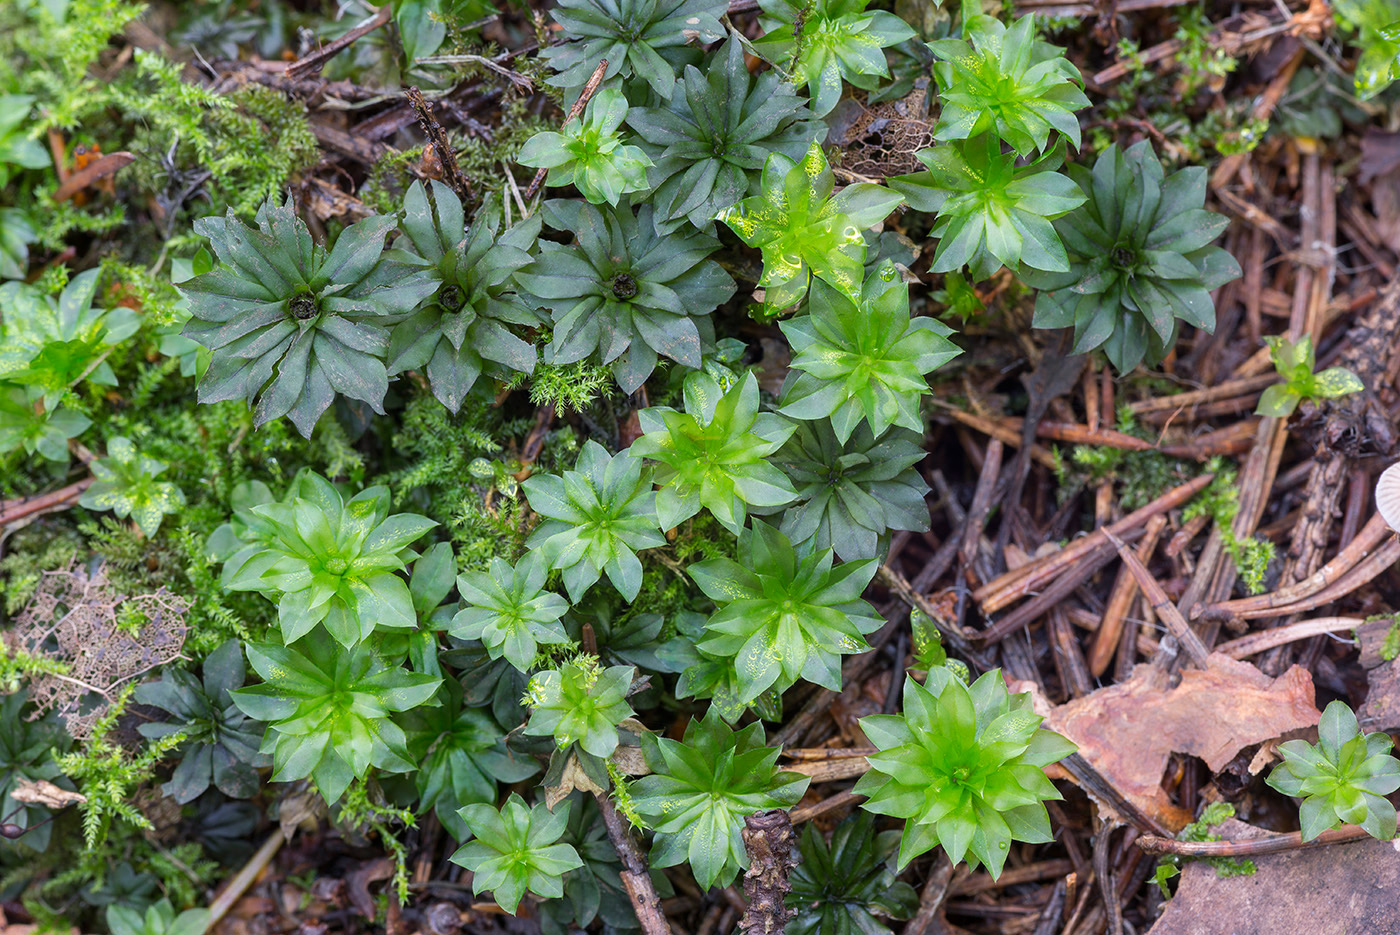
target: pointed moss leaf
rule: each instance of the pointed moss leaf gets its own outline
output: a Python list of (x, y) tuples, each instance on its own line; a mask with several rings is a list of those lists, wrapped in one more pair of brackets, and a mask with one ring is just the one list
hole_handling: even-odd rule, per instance
[(1379, 94), (1400, 77), (1400, 10), (1385, 0), (1339, 0), (1334, 7), (1337, 20), (1354, 33), (1354, 44), (1360, 48), (1360, 54), (1352, 76), (1356, 95), (1362, 101), (1368, 100)]
[(64, 775), (54, 757), (66, 752), (73, 741), (53, 710), (40, 717), (33, 709), (27, 710), (28, 694), (24, 688), (0, 696), (0, 722), (7, 726), (0, 734), (0, 807), (7, 823), (29, 829), (20, 839), (7, 843), (11, 853), (46, 852), (53, 838), (53, 823), (48, 820), (54, 813), (46, 806), (31, 801), (19, 802), (13, 796), (19, 789), (21, 780), (49, 782), (71, 792), (74, 784)]
[(173, 906), (168, 898), (163, 898), (157, 902), (146, 906), (142, 913), (129, 904), (111, 904), (106, 909), (106, 921), (112, 935), (203, 935), (211, 923), (210, 910), (202, 908), (187, 909), (177, 915)]
[(818, 550), (810, 539), (794, 548), (788, 537), (762, 521), (754, 520), (751, 528), (740, 533), (739, 562), (717, 557), (691, 565), (689, 574), (720, 606), (706, 624), (706, 635), (698, 644), (708, 654), (733, 660), (742, 703), (749, 704), (770, 688), (781, 692), (803, 678), (839, 691), (839, 656), (868, 650), (864, 635), (878, 629), (882, 620), (860, 596), (876, 569), (872, 559), (833, 566), (831, 550)]
[(969, 139), (951, 141), (916, 154), (927, 168), (924, 172), (891, 178), (889, 186), (902, 193), (914, 209), (937, 213), (932, 233), (939, 239), (930, 268), (935, 272), (954, 272), (968, 266), (973, 280), (985, 279), (1002, 267), (1065, 271), (1069, 268), (1066, 250), (1051, 221), (1070, 212), (1086, 199), (1071, 180), (1056, 172), (1063, 160), (1063, 145), (1052, 146), (1028, 165), (1018, 165), (1015, 151), (1003, 153), (996, 133), (986, 132)]
[(458, 577), (458, 589), (465, 606), (452, 619), (449, 631), (460, 639), (479, 639), (493, 659), (504, 658), (519, 671), (527, 672), (533, 664), (540, 644), (561, 644), (569, 641), (559, 621), (569, 605), (561, 596), (543, 590), (548, 566), (541, 552), (530, 552), (513, 567), (497, 556), (492, 558), (489, 572), (467, 572)]
[(577, 601), (605, 574), (626, 600), (634, 600), (641, 586), (642, 568), (635, 551), (660, 546), (666, 543), (658, 525), (651, 475), (640, 460), (626, 454), (610, 455), (596, 442), (588, 441), (581, 452), (575, 469), (558, 476), (535, 474), (521, 484), (531, 508), (545, 518), (527, 541), (527, 548), (537, 549), (551, 568), (560, 570), (571, 601)]
[(814, 141), (799, 163), (778, 152), (768, 154), (763, 166), (761, 193), (738, 202), (719, 216), (745, 243), (762, 251), (764, 268), (759, 284), (765, 288), (765, 306), (779, 310), (802, 300), (814, 275), (848, 296), (858, 296), (864, 277), (866, 249), (862, 231), (884, 220), (901, 202), (900, 194), (867, 182), (849, 185), (833, 198), (834, 177), (821, 146)]
[(909, 918), (918, 910), (919, 898), (911, 885), (896, 880), (894, 862), (900, 836), (898, 831), (876, 832), (874, 815), (859, 809), (835, 827), (829, 844), (815, 824), (805, 825), (799, 843), (801, 861), (791, 874), (791, 889), (785, 903), (796, 912), (787, 929), (790, 935), (886, 935), (889, 931), (883, 920)]
[(416, 557), (409, 546), (437, 523), (417, 514), (388, 514), (390, 494), (385, 487), (371, 487), (348, 501), (324, 479), (306, 473), (293, 485), (285, 500), (253, 506), (242, 515), (241, 546), (225, 563), (220, 583), (229, 590), (256, 591), (277, 602), (283, 638), (290, 643), (322, 624), (341, 645), (351, 648), (379, 628), (412, 628), (418, 619), (407, 583), (398, 574)]
[(737, 732), (728, 727), (714, 710), (701, 721), (691, 721), (681, 742), (646, 734), (642, 738), (643, 753), (652, 773), (630, 785), (635, 808), (657, 834), (650, 858), (654, 867), (670, 867), (687, 861), (701, 887), (726, 886), (748, 862), (740, 834), (747, 816), (762, 810), (791, 807), (803, 795), (809, 778), (774, 768), (779, 749), (766, 746), (761, 725), (755, 723)]
[(517, 291), (513, 274), (532, 260), (526, 248), (535, 241), (541, 225), (537, 216), (504, 230), (499, 198), (491, 195), (477, 212), (469, 229), (464, 229), (464, 212), (458, 196), (443, 183), (431, 181), (427, 187), (416, 181), (405, 195), (405, 213), (390, 258), (405, 269), (415, 269), (437, 285), (433, 300), (393, 327), (386, 353), (388, 374), (420, 369), (427, 377), (434, 396), (455, 414), (480, 376), (507, 381), (517, 373), (532, 374), (538, 356), (534, 346), (522, 336), (545, 320)]
[(543, 216), (552, 228), (572, 233), (578, 241), (569, 246), (542, 240), (536, 260), (517, 274), (517, 281), (551, 314), (553, 339), (544, 351), (548, 362), (565, 365), (592, 356), (609, 365), (623, 391), (633, 393), (652, 373), (660, 356), (695, 369), (701, 366), (702, 327), (707, 338), (712, 334), (707, 317), (735, 292), (731, 277), (707, 256), (720, 246), (716, 238), (694, 231), (662, 234), (655, 225), (652, 205), (644, 205), (635, 213), (625, 198), (616, 209), (562, 201), (545, 202)]
[(11, 384), (38, 388), (46, 410), (56, 410), (65, 392), (81, 382), (114, 387), (117, 379), (108, 360), (115, 346), (136, 332), (141, 320), (134, 310), (119, 305), (109, 311), (93, 305), (102, 270), (92, 269), (74, 275), (58, 297), (23, 282), (7, 282), (0, 286), (0, 308), (5, 309), (0, 321), (0, 378)]
[(532, 710), (524, 732), (529, 735), (552, 737), (561, 750), (575, 743), (592, 756), (606, 758), (613, 753), (619, 742), (617, 725), (635, 713), (626, 699), (636, 673), (632, 666), (600, 667), (595, 660), (566, 664), (556, 669), (539, 672), (531, 679), (527, 693)]
[(1265, 339), (1276, 370), (1285, 383), (1266, 388), (1256, 409), (1257, 414), (1273, 417), (1288, 417), (1303, 399), (1317, 400), (1335, 398), (1363, 391), (1366, 387), (1353, 372), (1341, 367), (1334, 367), (1314, 373), (1315, 353), (1310, 335), (1305, 335), (1297, 342), (1289, 342), (1286, 336), (1270, 336)]
[[(1001, 874), (1011, 841), (1047, 841), (1044, 800), (1061, 797), (1039, 768), (1075, 751), (1074, 744), (1040, 727), (1041, 718), (1029, 710), (1029, 695), (1009, 695), (999, 669), (986, 673), (970, 687), (945, 668), (931, 668), (926, 686), (906, 678), (902, 714), (861, 719), (880, 752), (869, 757), (873, 769), (859, 780), (854, 791), (868, 796), (867, 810), (907, 820), (897, 865), (902, 868), (918, 855), (940, 844), (953, 862), (967, 858), (970, 866), (985, 865), (994, 879)], [(1033, 746), (1039, 755), (1028, 755)]]
[(148, 738), (158, 738), (180, 731), (186, 736), (179, 750), (181, 761), (161, 791), (183, 804), (193, 801), (213, 785), (229, 798), (251, 798), (258, 791), (259, 779), (256, 769), (271, 765), (270, 759), (259, 751), (264, 726), (241, 711), (229, 694), (244, 685), (243, 646), (239, 640), (231, 638), (205, 657), (202, 682), (186, 670), (171, 668), (157, 681), (136, 686), (134, 697), (138, 702), (169, 713), (169, 720), (150, 720), (138, 726), (139, 733)]
[(43, 390), (37, 386), (22, 386), (0, 383), (0, 455), (22, 450), (27, 455), (37, 454), (47, 460), (66, 463), (69, 458), (69, 440), (78, 437), (92, 425), (91, 419), (72, 410), (46, 407), (43, 403)]
[(742, 42), (733, 36), (709, 58), (705, 69), (689, 65), (660, 107), (634, 106), (628, 111), (627, 123), (639, 136), (638, 144), (655, 163), (648, 171), (648, 184), (656, 190), (651, 197), (660, 226), (674, 227), (686, 220), (700, 231), (711, 232), (715, 217), (741, 199), (759, 191), (763, 161), (767, 153), (779, 152), (796, 162), (814, 141), (824, 141), (827, 128), (813, 117), (791, 85), (771, 70), (752, 77), (745, 64)]
[(914, 30), (894, 14), (882, 11), (866, 11), (869, 0), (817, 0), (805, 3), (794, 0), (760, 0), (761, 18), (764, 34), (754, 45), (755, 50), (790, 75), (796, 88), (806, 87), (815, 113), (820, 116), (829, 113), (840, 99), (843, 79), (850, 80), (863, 76), (887, 76), (889, 72), (883, 49), (914, 37)]
[(1074, 112), (1089, 105), (1078, 69), (1065, 56), (1063, 50), (1037, 41), (1034, 15), (1020, 16), (1009, 28), (993, 16), (976, 15), (964, 23), (962, 39), (949, 38), (929, 44), (939, 61), (933, 68), (939, 85), (942, 107), (934, 137), (943, 141), (967, 139), (991, 131), (1021, 156), (1046, 151), (1055, 135), (1063, 136), (1077, 149), (1080, 144), (1080, 127)]
[(1117, 370), (1127, 372), (1143, 362), (1155, 366), (1173, 346), (1180, 320), (1208, 332), (1214, 329), (1215, 311), (1208, 292), (1241, 275), (1239, 265), (1223, 249), (1209, 245), (1223, 230), (1225, 218), (1204, 209), (1205, 169), (1191, 166), (1167, 177), (1149, 143), (1144, 141), (1124, 150), (1115, 145), (1101, 152), (1091, 170), (1073, 165), (1068, 171), (1086, 201), (1056, 221), (1055, 228), (1066, 247), (1068, 266), (1048, 270), (1024, 269), (1021, 277), (1039, 291), (1033, 324), (1042, 328), (1073, 328), (1073, 353), (1085, 353), (1101, 346)]
[(369, 217), (346, 228), (330, 250), (314, 242), (290, 201), (280, 206), (270, 199), (259, 211), (251, 228), (231, 215), (197, 220), (196, 231), (209, 239), (221, 266), (180, 285), (189, 299), (191, 316), (182, 333), (212, 351), (211, 363), (198, 388), (201, 403), (240, 399), (255, 405), (255, 426), (286, 415), (308, 439), (314, 426), (338, 394), (361, 401), (380, 413), (388, 385), (384, 359), (389, 347), (389, 325), (435, 291), (438, 284), (424, 274), (393, 267), (383, 259), (385, 236), (394, 228), (394, 217)]
[(389, 772), (408, 772), (418, 767), (410, 757), (404, 732), (393, 719), (393, 714), (417, 707), (431, 698), (442, 680), (388, 664), (365, 642), (347, 649), (318, 631), (290, 647), (272, 643), (251, 643), (247, 645), (248, 662), (264, 683), (230, 693), (235, 703), (247, 716), (270, 721), (260, 751), (272, 754), (274, 769), (272, 781), (283, 782), (309, 778), (329, 804), (335, 804), (353, 779), (366, 777), (371, 766)]
[(574, 184), (589, 202), (616, 205), (621, 194), (648, 189), (647, 170), (652, 164), (650, 157), (636, 146), (627, 144), (619, 128), (628, 111), (627, 99), (619, 89), (602, 89), (588, 102), (581, 118), (567, 121), (559, 132), (543, 131), (528, 140), (517, 155), (517, 161), (523, 165), (548, 169), (546, 184), (556, 187)]
[(459, 813), (461, 820), (476, 837), (452, 854), (451, 860), (472, 872), (473, 893), (490, 891), (497, 905), (513, 915), (526, 891), (547, 898), (563, 896), (563, 876), (584, 864), (573, 847), (559, 842), (566, 828), (571, 804), (565, 801), (552, 813), (541, 802), (529, 808), (517, 793), (512, 793), (499, 811), (489, 803), (464, 806)]
[(813, 541), (817, 548), (832, 548), (842, 561), (875, 558), (886, 548), (888, 530), (927, 531), (930, 519), (925, 497), (929, 488), (914, 466), (925, 456), (917, 434), (901, 429), (891, 430), (875, 441), (867, 425), (859, 425), (843, 444), (827, 421), (801, 423), (774, 459), (787, 474), (797, 491), (796, 503), (783, 511), (781, 530), (793, 542)]
[(793, 348), (792, 369), (782, 391), (780, 413), (806, 420), (830, 418), (838, 440), (844, 443), (862, 419), (877, 439), (891, 426), (896, 425), (921, 433), (924, 427), (919, 411), (920, 397), (931, 392), (924, 376), (961, 352), (945, 336), (950, 330), (930, 317), (910, 318), (908, 288), (902, 281), (887, 282), (878, 274), (870, 278), (856, 300), (819, 281), (812, 288), (809, 314), (779, 323)]
[(1396, 809), (1385, 797), (1400, 788), (1400, 761), (1390, 753), (1392, 743), (1385, 733), (1363, 734), (1354, 713), (1343, 701), (1332, 701), (1324, 711), (1319, 724), (1319, 742), (1314, 745), (1301, 740), (1288, 741), (1278, 747), (1282, 759), (1265, 781), (1284, 795), (1302, 798), (1299, 817), (1304, 841), (1345, 823), (1362, 825), (1371, 836), (1388, 841), (1396, 835)]
[(656, 499), (661, 527), (673, 528), (703, 507), (709, 510), (726, 528), (737, 535), (744, 525), (748, 507), (774, 508), (786, 504), (796, 496), (789, 480), (767, 460), (793, 432), (793, 425), (779, 416), (759, 412), (759, 387), (751, 373), (722, 393), (719, 384), (708, 374), (699, 372), (688, 375), (685, 382), (686, 413), (667, 408), (645, 409), (641, 415), (645, 435), (630, 446), (630, 455), (658, 462), (653, 480), (661, 487)]
[(584, 86), (601, 60), (609, 62), (604, 78), (636, 76), (647, 83), (662, 99), (669, 97), (676, 77), (672, 59), (692, 38), (704, 44), (723, 38), (724, 32), (719, 20), (727, 8), (725, 0), (563, 0), (550, 12), (570, 42), (550, 46), (541, 54), (559, 74), (549, 78), (547, 83), (573, 91)]
[(113, 511), (121, 520), (130, 517), (147, 537), (155, 535), (165, 515), (177, 513), (185, 503), (184, 494), (175, 484), (157, 479), (169, 466), (158, 460), (139, 454), (131, 440), (121, 436), (114, 436), (107, 441), (107, 456), (92, 461), (91, 468), (95, 481), (82, 495), (79, 502), (88, 509)]
[(419, 809), (433, 809), (455, 840), (465, 841), (472, 833), (459, 816), (460, 808), (470, 804), (494, 804), (497, 800), (497, 782), (519, 782), (537, 773), (540, 767), (532, 758), (512, 752), (505, 744), (505, 733), (485, 710), (464, 706), (462, 686), (456, 680), (448, 679), (436, 695), (440, 704), (417, 706), (402, 718), (412, 761), (418, 765), (414, 778), (419, 797)]

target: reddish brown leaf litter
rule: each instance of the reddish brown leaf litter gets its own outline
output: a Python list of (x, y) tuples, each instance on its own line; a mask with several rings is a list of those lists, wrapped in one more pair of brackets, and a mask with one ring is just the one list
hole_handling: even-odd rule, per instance
[[(1208, 657), (1205, 669), (1186, 669), (1174, 685), (1169, 672), (1149, 664), (1138, 665), (1127, 681), (1108, 686), (1049, 710), (1044, 726), (1070, 737), (1079, 747), (1079, 754), (1133, 803), (1174, 832), (1196, 817), (1175, 804), (1161, 785), (1172, 753), (1199, 756), (1212, 771), (1220, 772), (1241, 750), (1298, 729), (1316, 725), (1320, 713), (1313, 704), (1314, 690), (1309, 672), (1295, 665), (1273, 680), (1248, 663), (1216, 654)], [(1098, 803), (1106, 818), (1117, 818), (1109, 805)]]

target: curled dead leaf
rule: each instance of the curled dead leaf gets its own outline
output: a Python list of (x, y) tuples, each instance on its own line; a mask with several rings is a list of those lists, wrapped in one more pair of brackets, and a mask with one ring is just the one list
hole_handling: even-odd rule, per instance
[(545, 786), (545, 800), (547, 808), (552, 811), (558, 803), (564, 800), (575, 789), (597, 794), (604, 794), (607, 790), (595, 783), (580, 766), (576, 752), (571, 752), (564, 764), (557, 784)]
[(11, 791), (11, 797), (15, 802), (30, 805), (38, 805), (56, 809), (63, 808), (71, 804), (87, 803), (86, 797), (79, 793), (63, 789), (49, 782), (41, 780), (33, 781), (17, 776), (15, 788)]
[(652, 771), (645, 760), (640, 747), (627, 745), (619, 745), (608, 759), (624, 776), (642, 776), (649, 775)]

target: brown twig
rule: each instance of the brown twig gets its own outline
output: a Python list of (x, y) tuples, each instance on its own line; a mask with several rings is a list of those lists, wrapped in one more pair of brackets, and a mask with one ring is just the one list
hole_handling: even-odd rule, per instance
[(1062, 685), (1072, 699), (1082, 697), (1091, 692), (1094, 687), (1080, 643), (1068, 619), (1066, 607), (1055, 607), (1050, 610), (1049, 629), (1053, 653), (1053, 661)]
[(963, 896), (1060, 878), (1074, 870), (1073, 862), (1065, 858), (1057, 858), (1027, 864), (1017, 867), (1006, 867), (998, 878), (993, 879), (989, 873), (980, 872), (962, 877), (951, 886), (951, 895)]
[(403, 91), (418, 116), (420, 124), (436, 155), (443, 172), (444, 180), (464, 202), (472, 199), (472, 189), (468, 181), (462, 173), (457, 161), (455, 151), (445, 131), (433, 114), (432, 106), (424, 97), (417, 87), (412, 86)]
[(90, 476), (65, 487), (39, 496), (0, 501), (0, 526), (8, 525), (31, 516), (67, 508), (76, 504), (80, 495), (96, 480)]
[(1067, 895), (1067, 884), (1065, 878), (1058, 881), (1052, 890), (1050, 898), (1040, 912), (1036, 926), (1031, 935), (1054, 935), (1061, 931), (1061, 926)]
[(994, 437), (987, 445), (976, 488), (959, 539), (958, 560), (960, 569), (966, 570), (973, 562), (986, 518), (993, 504), (993, 495), (1000, 475), (1004, 444)]
[[(1136, 639), (1136, 626), (1129, 633), (1125, 628), (1128, 612), (1138, 592), (1136, 580), (1127, 567), (1121, 569), (1111, 592), (1088, 656), (1087, 663), (1090, 672), (1096, 679), (1106, 671), (1121, 641)], [(1167, 522), (1164, 516), (1158, 515), (1149, 520), (1143, 539), (1137, 545), (1135, 556), (1145, 566), (1154, 551)]]
[[(562, 123), (561, 128), (582, 114), (588, 102), (601, 84), (609, 64), (608, 59), (601, 59)], [(539, 191), (548, 173), (547, 168), (541, 168), (536, 173), (524, 195), (524, 200), (529, 203)]]
[(609, 837), (622, 863), (621, 881), (645, 935), (670, 935), (670, 931), (644, 857), (629, 834), (627, 826), (606, 793), (595, 793), (595, 798)]
[(1167, 396), (1151, 398), (1128, 404), (1129, 410), (1138, 416), (1153, 412), (1172, 412), (1208, 403), (1242, 397), (1251, 398), (1269, 385), (1278, 382), (1278, 375), (1272, 372), (1257, 376), (1227, 381), (1210, 387)]
[(297, 61), (286, 66), (285, 75), (292, 79), (304, 79), (316, 73), (332, 57), (365, 35), (387, 24), (393, 16), (393, 3), (385, 3), (370, 19)]
[(1100, 888), (1103, 905), (1108, 917), (1108, 935), (1122, 935), (1123, 930), (1122, 909), (1117, 893), (1117, 878), (1110, 860), (1112, 835), (1117, 826), (1116, 824), (1105, 824), (1094, 838), (1093, 863), (1096, 879)]
[(79, 192), (103, 178), (113, 174), (135, 160), (135, 154), (128, 152), (118, 152), (105, 155), (88, 164), (82, 169), (63, 180), (52, 196), (53, 202), (62, 202), (71, 198)]
[[(976, 635), (977, 640), (986, 645), (997, 643), (1010, 634), (1029, 624), (1060, 603), (1111, 560), (1113, 555), (1112, 546), (1106, 541), (1100, 540), (1097, 546), (1077, 556), (1050, 585), (1029, 600)], [(1130, 538), (1136, 538), (1143, 530), (1132, 530), (1124, 534)]]
[(904, 935), (941, 935), (949, 930), (943, 921), (944, 902), (947, 897), (954, 870), (945, 853), (940, 849), (920, 896), (920, 908), (918, 914), (904, 927)]
[(1218, 645), (1214, 650), (1235, 659), (1243, 659), (1279, 646), (1316, 636), (1353, 630), (1364, 624), (1364, 619), (1352, 617), (1327, 617), (1296, 623), (1250, 634)]
[(849, 791), (844, 791), (809, 805), (797, 807), (791, 813), (791, 822), (795, 825), (813, 819), (822, 815), (857, 803), (866, 797)]
[(287, 839), (282, 830), (278, 829), (274, 831), (218, 895), (209, 908), (208, 928), (212, 929), (229, 911), (272, 859)]
[(1161, 823), (1130, 800), (1084, 757), (1078, 753), (1073, 753), (1063, 759), (1059, 763), (1089, 795), (1106, 803), (1125, 821), (1140, 832), (1149, 835), (1168, 836), (1169, 832)]
[[(934, 405), (939, 405), (954, 420), (1005, 444), (1019, 449), (1021, 442), (1019, 430), (1011, 427), (1009, 423), (995, 420), (968, 413), (934, 400)], [(1049, 451), (1037, 445), (1032, 447), (1031, 456), (1035, 462), (1053, 470), (1056, 461)]]
[(744, 888), (747, 907), (739, 924), (739, 930), (747, 935), (780, 935), (794, 912), (785, 905), (785, 898), (790, 890), (789, 875), (796, 863), (792, 823), (786, 810), (777, 809), (747, 815), (741, 835), (750, 864), (745, 873)]
[(1088, 553), (1102, 547), (1108, 541), (1104, 533), (1111, 532), (1121, 538), (1142, 526), (1153, 516), (1164, 513), (1185, 503), (1208, 486), (1215, 476), (1207, 473), (1179, 486), (1107, 527), (1095, 531), (1075, 541), (1057, 552), (1002, 575), (979, 588), (971, 595), (987, 613), (1004, 607), (1056, 577), (1066, 568), (1074, 564)]
[(1301, 602), (1339, 582), (1391, 534), (1383, 519), (1376, 513), (1350, 543), (1330, 561), (1307, 578), (1268, 594), (1198, 606), (1191, 610), (1191, 618), (1241, 619), (1284, 614), (1282, 608)]
[(865, 757), (878, 751), (876, 747), (821, 747), (785, 749), (782, 755), (788, 759), (811, 762), (847, 759), (859, 757)]
[(854, 757), (826, 760), (804, 761), (786, 764), (783, 769), (810, 777), (813, 784), (851, 779), (864, 775), (871, 769), (868, 759), (863, 755)]
[(1199, 666), (1205, 666), (1209, 651), (1156, 580), (1135, 554), (1129, 550), (1124, 542), (1112, 533), (1106, 531), (1105, 535), (1112, 543), (1154, 611), (1166, 625), (1188, 656)]
[(1312, 840), (1304, 842), (1300, 832), (1270, 834), (1261, 838), (1239, 841), (1212, 841), (1194, 842), (1180, 841), (1169, 837), (1146, 834), (1136, 840), (1137, 846), (1150, 855), (1173, 855), (1195, 858), (1244, 858), (1278, 853), (1296, 849), (1354, 842), (1369, 837), (1367, 831), (1359, 825), (1343, 825), (1342, 827), (1325, 831)]

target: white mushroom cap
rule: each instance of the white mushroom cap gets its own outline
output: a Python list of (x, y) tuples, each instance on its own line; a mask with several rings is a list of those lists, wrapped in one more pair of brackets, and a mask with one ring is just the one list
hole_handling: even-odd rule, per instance
[(1400, 461), (1385, 470), (1378, 479), (1375, 494), (1377, 508), (1384, 520), (1391, 529), (1400, 532)]

